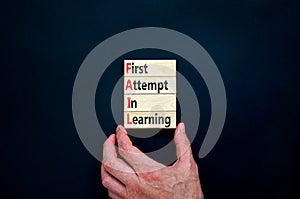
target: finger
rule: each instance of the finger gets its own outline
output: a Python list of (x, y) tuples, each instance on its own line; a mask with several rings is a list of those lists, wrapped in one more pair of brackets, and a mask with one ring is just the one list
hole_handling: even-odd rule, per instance
[(126, 195), (126, 189), (124, 185), (112, 176), (107, 172), (105, 170), (102, 165), (101, 168), (101, 172), (102, 182), (103, 186), (107, 188), (108, 190), (113, 192), (120, 196), (125, 197)]
[[(127, 132), (123, 126), (122, 125), (118, 125), (117, 129), (116, 130), (116, 136), (119, 148), (121, 145), (123, 149), (126, 150), (131, 148), (132, 147), (132, 143), (130, 139), (127, 134)], [(122, 139), (120, 139), (121, 137), (122, 135)]]
[(160, 169), (165, 167), (164, 165), (157, 162), (150, 158), (142, 152), (137, 148), (133, 146), (131, 141), (127, 134), (126, 130), (120, 125), (117, 128), (117, 135), (116, 135), (119, 148), (119, 152), (122, 157), (133, 167), (136, 173), (141, 173), (148, 172)]
[(179, 161), (182, 160), (188, 160), (191, 158), (193, 158), (191, 149), (190, 144), (190, 142), (186, 134), (185, 127), (184, 123), (179, 123), (175, 131), (174, 140), (176, 147), (176, 151), (177, 157)]
[(117, 154), (115, 148), (116, 138), (115, 134), (111, 134), (105, 142), (104, 141), (103, 148), (103, 161), (109, 160), (109, 159), (113, 158), (117, 158)]
[(122, 199), (126, 197), (121, 197), (113, 192), (109, 191), (108, 190), (108, 194), (110, 198), (115, 199)]
[(131, 181), (135, 181), (136, 176), (132, 168), (128, 165), (122, 160), (117, 157), (117, 155), (115, 147), (115, 135), (113, 134), (104, 142), (103, 147), (103, 166), (106, 171), (112, 175), (117, 179), (123, 183), (126, 184)]

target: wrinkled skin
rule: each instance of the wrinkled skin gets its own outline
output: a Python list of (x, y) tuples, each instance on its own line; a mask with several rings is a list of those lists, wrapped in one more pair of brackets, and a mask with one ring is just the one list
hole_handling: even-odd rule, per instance
[[(190, 146), (190, 143), (186, 135), (184, 124), (180, 123), (175, 130), (174, 139), (176, 146), (176, 152), (178, 159), (172, 166), (167, 167), (155, 161), (147, 156), (137, 148), (133, 146), (129, 138), (125, 129), (120, 125), (117, 128), (117, 133), (110, 136), (103, 145), (103, 163), (101, 167), (102, 183), (108, 190), (109, 196), (114, 199), (131, 199), (136, 198), (141, 199), (145, 198), (149, 199), (172, 198), (191, 198), (204, 199), (199, 178), (197, 165), (194, 160)], [(119, 154), (124, 160), (118, 158), (115, 145), (118, 143)]]

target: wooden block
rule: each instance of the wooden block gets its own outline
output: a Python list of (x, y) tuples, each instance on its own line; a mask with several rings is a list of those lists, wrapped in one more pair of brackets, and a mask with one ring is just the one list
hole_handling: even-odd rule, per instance
[(176, 128), (176, 60), (124, 60), (124, 128)]
[(124, 95), (124, 111), (133, 111), (137, 112), (138, 111), (176, 111), (176, 95), (174, 94), (163, 94), (159, 95), (151, 94), (145, 94), (141, 95)]
[(125, 75), (124, 80), (124, 94), (171, 94), (175, 94), (176, 92), (176, 77), (126, 77)]
[(138, 77), (143, 76), (153, 77), (154, 76), (158, 77), (159, 76), (170, 76), (175, 77), (176, 75), (176, 60), (124, 60), (124, 76)]
[(127, 128), (176, 128), (176, 113), (175, 111), (171, 112), (154, 112), (150, 111), (152, 112), (124, 112), (124, 127)]

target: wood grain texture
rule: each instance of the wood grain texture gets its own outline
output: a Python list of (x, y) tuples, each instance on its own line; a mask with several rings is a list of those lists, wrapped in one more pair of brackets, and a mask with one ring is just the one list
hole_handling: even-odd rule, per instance
[[(150, 94), (152, 95), (124, 95), (124, 111), (176, 111), (176, 95), (174, 94), (167, 94), (155, 95)], [(128, 102), (129, 98), (130, 100), (129, 105)], [(128, 104), (130, 108), (128, 108)]]
[(124, 128), (176, 128), (176, 60), (124, 60)]
[[(149, 76), (147, 77), (154, 76), (171, 76), (175, 77), (176, 75), (176, 60), (124, 60), (124, 76), (131, 76), (135, 77), (140, 76)], [(131, 69), (127, 70), (127, 63), (131, 64), (128, 67)], [(147, 65), (146, 72), (144, 67), (140, 67), (141, 66), (145, 66), (143, 65)], [(136, 74), (134, 69), (138, 66), (139, 67), (141, 68), (137, 68)], [(141, 72), (143, 73), (138, 73)]]
[[(124, 112), (124, 127), (127, 128), (176, 128), (176, 113), (175, 111), (173, 112)], [(134, 123), (134, 116), (136, 120)], [(151, 118), (150, 120), (148, 119)]]
[[(158, 94), (159, 85), (164, 87), (161, 91), (161, 88), (159, 92), (163, 94), (175, 94), (176, 92), (176, 77), (124, 77), (124, 94)], [(165, 89), (165, 81), (167, 81), (167, 88), (168, 90)], [(136, 82), (136, 91), (133, 84), (133, 83)], [(127, 86), (131, 84), (132, 88), (132, 90)], [(151, 84), (152, 83), (156, 83), (155, 85)], [(154, 85), (155, 86), (156, 89), (154, 89)], [(140, 82), (139, 86), (138, 82)], [(127, 81), (129, 80), (130, 82)]]

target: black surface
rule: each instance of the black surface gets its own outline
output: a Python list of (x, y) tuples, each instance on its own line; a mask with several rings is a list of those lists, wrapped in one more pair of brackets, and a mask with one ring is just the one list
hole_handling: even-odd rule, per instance
[[(128, 29), (147, 26), (156, 26), (174, 29), (190, 36), (200, 43), (214, 59), (223, 77), (228, 97), (228, 111), (225, 127), (218, 143), (206, 158), (199, 160), (197, 156), (204, 135), (200, 131), (193, 145), (194, 154), (199, 166), (203, 190), (206, 198), (296, 198), (297, 184), (299, 177), (299, 98), (299, 13), (300, 5), (299, 1), (258, 0), (236, 1), (149, 1), (60, 1), (56, 0), (40, 1), (13, 1), (1, 2), (1, 116), (0, 152), (1, 156), (0, 173), (0, 198), (106, 198), (107, 192), (101, 185), (99, 164), (87, 151), (82, 144), (76, 132), (73, 121), (71, 105), (72, 89), (76, 74), (86, 55), (98, 44), (110, 36)], [(204, 114), (203, 133), (208, 122), (205, 116), (209, 111), (209, 103), (204, 102), (202, 116)], [(193, 82), (202, 80), (191, 72), (185, 75)], [(205, 86), (201, 84), (196, 90), (199, 96), (205, 95)], [(105, 124), (109, 134), (115, 128), (115, 124), (109, 121)], [(147, 144), (144, 150), (151, 150)], [(136, 139), (137, 144), (144, 145)]]

